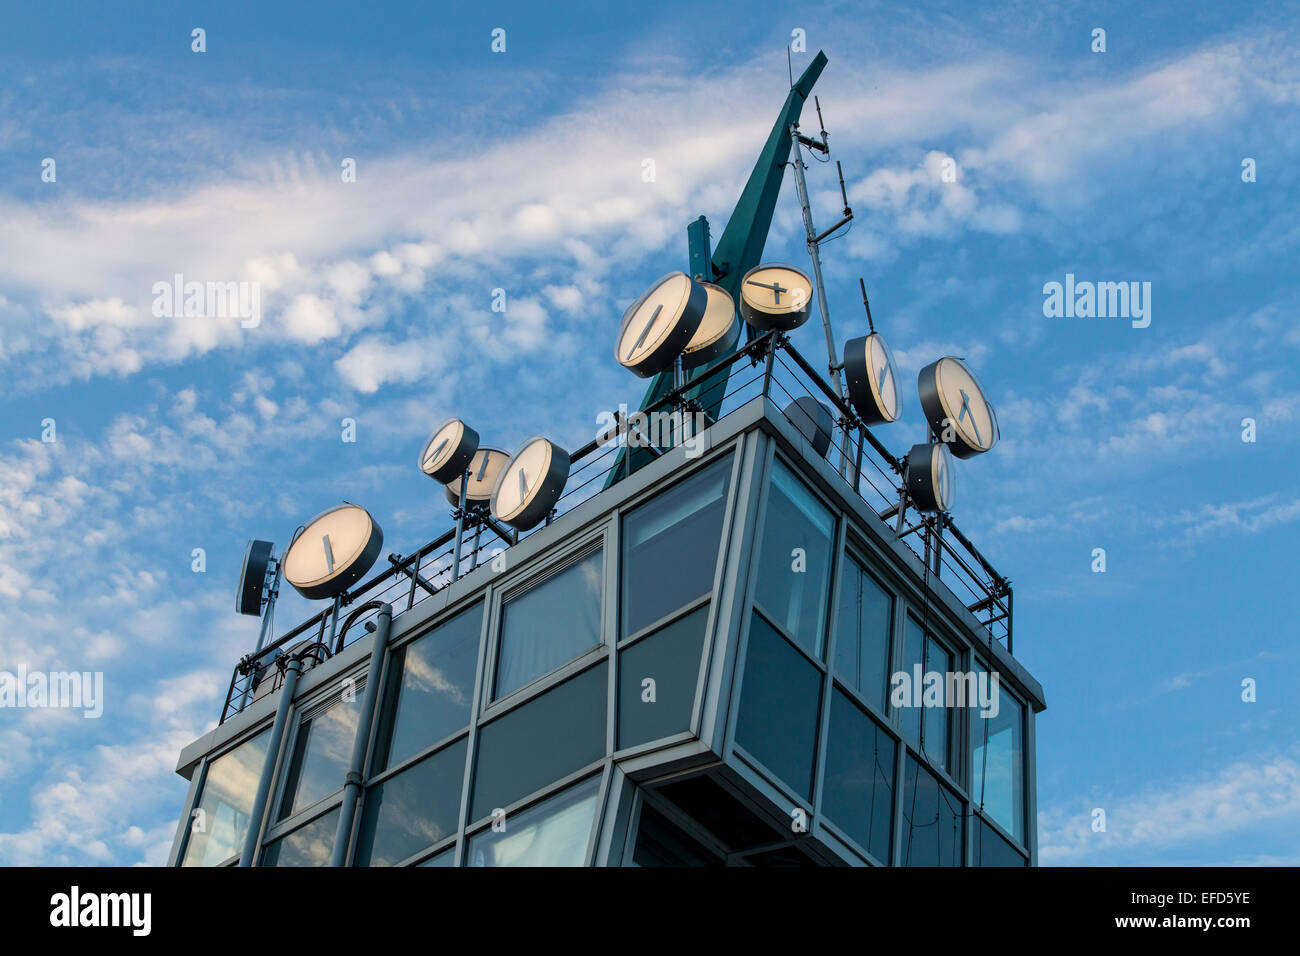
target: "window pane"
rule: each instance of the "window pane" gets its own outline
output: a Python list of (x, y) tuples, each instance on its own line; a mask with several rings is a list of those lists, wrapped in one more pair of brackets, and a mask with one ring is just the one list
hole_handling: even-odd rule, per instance
[(340, 813), (339, 809), (335, 809), (287, 835), (268, 844), (265, 848), (259, 865), (266, 867), (324, 867), (330, 864)]
[(263, 731), (256, 736), (213, 761), (208, 767), (197, 809), (203, 812), (187, 821), (189, 832), (182, 862), (182, 866), (214, 866), (240, 853), (247, 830), (248, 817), (261, 774), (270, 732)]
[(595, 812), (600, 776), (596, 775), (529, 808), (507, 818), (504, 832), (494, 832), (490, 827), (474, 836), (469, 843), (470, 866), (542, 866), (575, 867), (584, 865)]
[(629, 636), (711, 590), (718, 556), (731, 466), (730, 457), (689, 478), (629, 513), (623, 524), (624, 556), (622, 571), (622, 636)]
[(891, 823), (895, 769), (895, 744), (893, 739), (843, 693), (837, 690), (833, 691), (823, 790), (823, 804), (827, 816), (882, 863), (890, 862)]
[(341, 700), (322, 712), (300, 723), (295, 742), (292, 760), (289, 766), (279, 819), (283, 819), (295, 812), (311, 805), (342, 788), (351, 761), (360, 709), (360, 695), (350, 695), (353, 700)]
[(507, 603), (502, 611), (501, 634), (495, 696), (501, 697), (544, 675), (601, 642), (601, 601), (603, 570), (603, 552), (597, 551), (583, 558)]
[(905, 758), (905, 775), (902, 805), (902, 833), (901, 864), (905, 866), (961, 866), (964, 835), (962, 806), (958, 798), (938, 782), (934, 776), (909, 755)]
[(987, 823), (979, 817), (975, 815), (975, 846), (974, 850), (976, 865), (983, 867), (1026, 867), (1028, 863), (1027, 858), (1016, 852), (1008, 842), (1002, 837)]
[(417, 864), (418, 867), (450, 867), (454, 866), (455, 849), (454, 845)]
[[(705, 605), (619, 652), (619, 683), (618, 746), (623, 749), (689, 729), (694, 705), (709, 606)], [(653, 700), (648, 700), (643, 682), (648, 678), (653, 680)]]
[(467, 743), (467, 739), (463, 738), (383, 782), (369, 788), (365, 795), (356, 859), (357, 866), (392, 866), (454, 833), (457, 827)]
[(589, 669), (483, 726), (480, 730), (470, 820), (475, 821), (530, 794), (604, 756), (606, 748), (607, 665), (603, 663)]
[(949, 757), (950, 725), (952, 711), (947, 698), (947, 676), (952, 670), (952, 654), (931, 637), (924, 637), (920, 626), (909, 615), (905, 631), (903, 672), (891, 681), (891, 705), (897, 707), (900, 718), (900, 731), (913, 745), (924, 752), (935, 765), (946, 770), (951, 766)]
[(756, 612), (752, 618), (744, 668), (736, 736), (736, 741), (798, 793), (810, 799), (815, 754), (822, 674)]
[(393, 673), (402, 675), (393, 695), (389, 697), (374, 764), (377, 771), (396, 765), (468, 725), (472, 703), (482, 620), (482, 603), (475, 605), (394, 653)]
[[(971, 795), (974, 803), (1019, 841), (1024, 841), (1023, 705), (1009, 694), (1000, 691), (995, 695), (986, 669), (976, 664), (974, 669), (986, 700), (997, 705), (997, 715), (992, 714), (993, 707), (971, 709)], [(986, 709), (990, 716), (980, 716)]]
[(840, 581), (837, 613), (835, 667), (838, 676), (861, 693), (866, 699), (884, 709), (890, 651), (890, 636), (892, 628), (892, 596), (884, 589), (853, 559), (845, 559)]
[(795, 637), (801, 646), (818, 658), (822, 653), (828, 596), (834, 524), (833, 516), (782, 463), (775, 462), (773, 469), (759, 557), (756, 602)]

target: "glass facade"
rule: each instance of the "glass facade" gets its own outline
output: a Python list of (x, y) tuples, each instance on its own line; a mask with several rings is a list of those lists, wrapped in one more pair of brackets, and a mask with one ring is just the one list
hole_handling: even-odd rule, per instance
[(351, 760), (360, 710), (359, 693), (349, 693), (347, 697), (336, 702), (323, 711), (302, 721), (299, 726), (281, 803), (281, 819), (318, 802), (341, 788)]
[(619, 657), (618, 746), (622, 749), (656, 740), (689, 729), (695, 700), (709, 607), (705, 605), (620, 650)]
[[(1010, 694), (1002, 690), (999, 683), (996, 695), (996, 714), (990, 706), (986, 717), (981, 707), (970, 707), (971, 742), (970, 753), (972, 801), (987, 815), (999, 824), (1017, 840), (1023, 842), (1025, 825), (1024, 790), (1024, 747), (1023, 740), (1024, 706)], [(993, 686), (987, 669), (977, 664), (973, 668), (981, 682), (992, 691)]]
[(336, 808), (288, 834), (267, 843), (262, 855), (259, 865), (267, 867), (322, 867), (329, 866), (339, 819), (340, 811)]
[(621, 572), (621, 636), (630, 636), (711, 591), (717, 564), (732, 465), (729, 455), (628, 513), (623, 526), (623, 558)]
[(961, 866), (963, 861), (964, 819), (962, 804), (959, 798), (909, 754), (905, 759), (904, 782), (901, 807), (902, 816), (900, 866)]
[(503, 607), (494, 697), (499, 698), (518, 689), (601, 643), (603, 574), (603, 551), (596, 551), (574, 562), (523, 593), (509, 599)]
[(537, 804), (500, 820), (499, 824), (489, 827), (469, 840), (468, 861), (470, 866), (553, 866), (574, 867), (584, 865), (593, 824), (600, 779), (598, 774)]
[(948, 674), (953, 671), (952, 654), (933, 637), (925, 634), (915, 619), (909, 617), (906, 623), (902, 673), (895, 678), (891, 691), (891, 705), (897, 707), (900, 718), (900, 728), (909, 742), (919, 749), (938, 767), (946, 770), (951, 767), (950, 754), (951, 727), (954, 711), (945, 698)]
[(240, 854), (249, 822), (249, 815), (262, 771), (269, 739), (269, 728), (208, 764), (196, 809), (182, 825), (189, 827), (181, 862), (182, 866), (216, 866)]
[(394, 651), (390, 668), (392, 689), (387, 698), (374, 764), (375, 772), (397, 765), (469, 725), (473, 697), (483, 613), (482, 603), (478, 602), (429, 632)]
[(822, 657), (835, 527), (834, 516), (785, 465), (778, 461), (773, 464), (760, 548), (756, 558), (758, 566), (755, 602), (773, 622), (782, 626), (811, 656)]
[(895, 773), (896, 744), (886, 730), (838, 688), (832, 696), (823, 796), (823, 807), (828, 818), (880, 862), (890, 861)]
[(389, 866), (400, 862), (454, 834), (457, 828), (466, 752), (466, 740), (462, 738), (430, 756), (370, 787), (366, 792), (356, 854), (356, 866)]
[(885, 709), (893, 615), (893, 597), (854, 559), (847, 556), (841, 565), (837, 602), (835, 650), (835, 671), (837, 676), (883, 713)]

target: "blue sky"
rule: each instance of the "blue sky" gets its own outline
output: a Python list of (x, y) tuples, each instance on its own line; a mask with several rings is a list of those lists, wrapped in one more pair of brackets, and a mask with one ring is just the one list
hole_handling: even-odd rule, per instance
[[(1013, 4), (968, 11), (945, 4), (570, 4), (559, 14), (529, 3), (434, 10), (426, 4), (51, 4), (7, 8), (0, 43), (0, 598), (0, 669), (103, 670), (107, 696), (101, 720), (62, 710), (0, 710), (0, 863), (162, 863), (185, 790), (172, 768), (180, 748), (215, 723), (233, 662), (255, 642), (257, 622), (232, 613), (233, 579), (247, 537), (284, 541), (300, 522), (344, 497), (366, 504), (385, 528), (387, 549), (406, 553), (448, 526), (445, 502), (413, 466), (419, 443), (436, 420), (458, 413), (503, 448), (541, 431), (572, 448), (594, 436), (599, 411), (639, 399), (642, 385), (609, 360), (619, 316), (650, 279), (686, 263), (685, 225), (703, 212), (718, 237), (786, 89), (785, 47), (795, 29), (831, 60), (817, 87), (858, 220), (825, 250), (828, 294), (840, 339), (861, 332), (858, 274), (907, 378), (941, 354), (966, 355), (996, 402), (1004, 438), (994, 453), (960, 464), (956, 520), (1016, 586), (1016, 654), (1045, 686), (1050, 709), (1038, 719), (1040, 839), (1044, 864), (1300, 863), (1300, 767), (1293, 536), (1300, 525), (1300, 329), (1297, 14), (1280, 3), (1241, 7)], [(151, 286), (175, 275), (261, 283), (263, 322), (153, 317)], [(1044, 316), (1042, 287), (1070, 273), (1082, 280), (1151, 282), (1151, 323)], [(805, 262), (793, 185), (786, 183), (766, 257)], [(924, 432), (911, 392), (902, 421), (878, 433), (899, 454)], [(838, 213), (838, 189), (825, 167), (812, 167), (810, 187), (822, 223)], [(794, 336), (807, 355), (822, 350), (815, 322)], [(306, 602), (286, 596), (279, 621), (306, 616)], [(190, 52), (191, 28), (206, 29), (207, 53)], [(1091, 832), (1092, 808), (1107, 809), (1108, 832)], [(492, 28), (507, 30), (506, 53), (489, 51)], [(342, 418), (357, 420), (357, 442), (340, 442)], [(489, 309), (496, 287), (509, 294), (505, 315)], [(1258, 681), (1257, 702), (1241, 701), (1242, 679)], [(342, 159), (356, 159), (357, 182), (341, 182)], [(1106, 29), (1106, 53), (1091, 52), (1093, 27)], [(207, 573), (190, 570), (195, 547), (206, 549)], [(43, 158), (56, 159), (57, 181), (41, 182)], [(44, 418), (56, 420), (57, 442), (40, 441)], [(1106, 548), (1107, 573), (1091, 572), (1096, 547)], [(656, 160), (656, 182), (641, 181), (642, 159)], [(1242, 442), (1242, 419), (1256, 420), (1256, 442)], [(1257, 182), (1241, 181), (1245, 157), (1256, 160)]]

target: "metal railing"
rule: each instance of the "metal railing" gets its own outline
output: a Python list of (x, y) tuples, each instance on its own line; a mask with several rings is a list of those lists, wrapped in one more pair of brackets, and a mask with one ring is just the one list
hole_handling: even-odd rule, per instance
[[(836, 421), (826, 455), (845, 481), (922, 561), (926, 574), (948, 588), (987, 629), (990, 637), (1012, 650), (1012, 589), (1009, 581), (999, 574), (958, 528), (949, 514), (926, 515), (915, 512), (902, 489), (903, 462), (894, 457), (781, 332), (767, 332), (748, 342), (638, 413), (626, 416), (616, 413), (614, 426), (571, 454), (573, 465), (563, 494), (543, 526), (630, 474), (637, 467), (632, 449), (638, 446), (657, 456), (667, 448), (641, 425), (659, 412), (705, 413), (700, 397), (701, 386), (713, 385), (705, 400), (715, 405), (714, 423), (761, 394), (786, 409), (787, 418), (799, 426), (787, 408), (795, 399), (810, 395), (828, 407)], [(242, 658), (232, 675), (221, 717), (222, 721), (281, 684), (284, 661), (302, 645), (316, 644), (330, 657), (367, 633), (383, 602), (392, 605), (400, 614), (536, 531), (515, 532), (499, 524), (482, 505), (466, 509), (458, 569), (454, 526), (410, 555), (388, 554), (386, 568), (340, 597), (337, 621), (333, 604), (252, 654)]]

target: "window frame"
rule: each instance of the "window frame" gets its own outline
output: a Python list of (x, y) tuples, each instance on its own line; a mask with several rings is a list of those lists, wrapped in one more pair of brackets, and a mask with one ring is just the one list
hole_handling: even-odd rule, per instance
[[(200, 778), (195, 786), (192, 798), (187, 803), (184, 815), (184, 834), (176, 854), (175, 868), (184, 868), (184, 862), (193, 833), (193, 814), (199, 808), (207, 788), (209, 771), (212, 764), (250, 742), (264, 732), (269, 733), (272, 728), (272, 722), (268, 720), (250, 728), (216, 752), (204, 756), (201, 765), (195, 772)], [(237, 865), (242, 853), (242, 845), (236, 852), (217, 863), (212, 864), (211, 868), (215, 868)]]
[[(616, 618), (616, 609), (610, 607), (611, 577), (616, 579), (619, 569), (609, 558), (618, 544), (614, 529), (619, 522), (607, 520), (604, 525), (551, 555), (542, 563), (526, 563), (492, 591), (488, 605), (489, 622), (488, 649), (481, 679), (482, 690), (477, 723), (481, 724), (546, 690), (607, 655), (610, 644), (611, 617)], [(568, 661), (501, 696), (496, 696), (495, 689), (499, 664), (505, 606), (510, 600), (543, 585), (557, 575), (597, 552), (602, 552), (600, 631), (598, 643)]]

